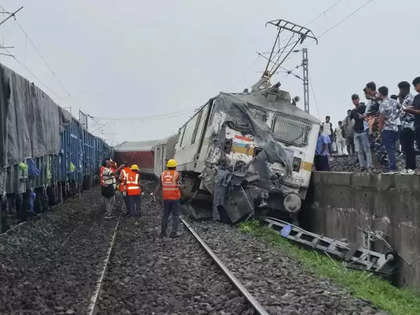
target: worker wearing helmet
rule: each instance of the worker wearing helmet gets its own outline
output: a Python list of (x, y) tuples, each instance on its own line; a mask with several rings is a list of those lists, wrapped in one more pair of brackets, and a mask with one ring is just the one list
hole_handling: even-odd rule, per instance
[(167, 229), (169, 218), (172, 214), (172, 230), (170, 236), (173, 238), (178, 237), (177, 231), (179, 222), (179, 212), (181, 193), (179, 186), (179, 174), (176, 170), (177, 163), (174, 159), (170, 159), (167, 163), (167, 169), (163, 171), (160, 177), (160, 185), (157, 187), (156, 192), (161, 188), (162, 190), (162, 196), (164, 207), (161, 226), (161, 237), (167, 237)]
[(128, 213), (129, 206), (128, 203), (127, 194), (126, 190), (125, 181), (127, 172), (130, 170), (130, 167), (129, 167), (127, 162), (123, 162), (122, 166), (121, 164), (121, 169), (119, 173), (119, 184), (118, 189), (122, 196), (122, 198), (124, 202), (126, 210), (127, 215)]
[(126, 192), (127, 204), (128, 205), (127, 214), (133, 216), (140, 216), (141, 198), (140, 176), (139, 171), (139, 166), (136, 164), (132, 164), (129, 169), (124, 169), (123, 176), (123, 180), (122, 182), (124, 186)]
[(105, 209), (106, 213), (105, 218), (110, 220), (112, 217), (112, 211), (114, 207), (115, 200), (115, 196), (116, 180), (114, 172), (112, 170), (112, 164), (109, 160), (105, 160), (103, 164), (100, 171), (101, 187), (101, 192), (104, 199)]

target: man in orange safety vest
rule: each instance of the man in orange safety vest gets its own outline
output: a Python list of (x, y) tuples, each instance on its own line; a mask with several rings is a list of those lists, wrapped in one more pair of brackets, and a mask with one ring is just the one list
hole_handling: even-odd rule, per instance
[(140, 212), (141, 204), (141, 195), (140, 178), (139, 169), (138, 165), (134, 164), (128, 169), (124, 169), (123, 174), (124, 177), (122, 183), (124, 187), (126, 194), (127, 202), (128, 210), (127, 208), (128, 215), (135, 216), (141, 216)]
[(170, 236), (172, 238), (178, 237), (177, 231), (179, 222), (180, 206), (181, 192), (179, 186), (179, 174), (176, 170), (177, 163), (174, 159), (170, 159), (167, 163), (167, 170), (163, 171), (160, 177), (160, 185), (156, 189), (156, 193), (161, 187), (162, 193), (162, 197), (164, 205), (161, 227), (161, 237), (167, 237), (167, 229), (169, 218), (172, 214), (172, 230)]
[(123, 198), (127, 213), (128, 215), (129, 209), (128, 199), (127, 196), (126, 187), (125, 183), (127, 174), (130, 170), (130, 166), (125, 166), (129, 164), (125, 162), (123, 163), (124, 167), (121, 170), (119, 178), (119, 190), (121, 193)]

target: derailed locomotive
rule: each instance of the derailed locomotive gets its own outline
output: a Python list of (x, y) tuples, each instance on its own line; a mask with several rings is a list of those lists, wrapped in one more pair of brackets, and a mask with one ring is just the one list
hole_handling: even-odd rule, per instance
[[(297, 215), (308, 190), (320, 122), (318, 119), (298, 108), (292, 101), (289, 93), (280, 89), (278, 85), (264, 89), (241, 93), (222, 93), (206, 102), (179, 130), (176, 141), (168, 141), (166, 151), (174, 151), (183, 184), (182, 194), (185, 204), (195, 218), (211, 217), (234, 223), (244, 218), (254, 215), (256, 211), (274, 211), (292, 219)], [(155, 152), (155, 160), (158, 153), (163, 158), (155, 164), (156, 168), (164, 162), (162, 152)], [(157, 150), (163, 150), (161, 145)]]

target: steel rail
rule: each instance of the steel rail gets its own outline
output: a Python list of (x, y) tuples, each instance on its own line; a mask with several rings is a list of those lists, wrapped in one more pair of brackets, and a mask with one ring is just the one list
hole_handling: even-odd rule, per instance
[(96, 288), (95, 291), (90, 300), (91, 301), (88, 308), (88, 315), (95, 315), (97, 312), (97, 305), (105, 276), (108, 266), (110, 258), (115, 241), (119, 226), (121, 217), (119, 217), (116, 225), (114, 229), (113, 235), (107, 253), (103, 266), (101, 274), (96, 284)]
[(260, 315), (270, 315), (263, 307), (251, 294), (233, 274), (223, 263), (216, 255), (212, 250), (197, 233), (189, 224), (189, 223), (184, 220), (184, 218), (181, 218), (182, 223), (186, 226), (189, 231), (195, 238), (205, 250), (210, 257), (214, 260), (219, 267), (231, 281), (252, 306)]

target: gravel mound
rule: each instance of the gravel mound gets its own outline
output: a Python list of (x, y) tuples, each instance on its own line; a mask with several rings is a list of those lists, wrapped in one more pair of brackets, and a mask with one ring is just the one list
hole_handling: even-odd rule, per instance
[(271, 314), (375, 314), (379, 313), (366, 302), (353, 297), (343, 289), (324, 279), (320, 279), (315, 276), (304, 271), (296, 261), (283, 253), (280, 248), (274, 248), (263, 242), (226, 225), (214, 222), (192, 222), (193, 226), (201, 236), (224, 262), (227, 266), (266, 309)]

